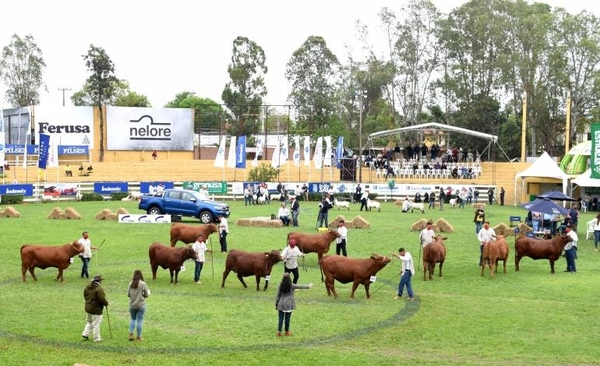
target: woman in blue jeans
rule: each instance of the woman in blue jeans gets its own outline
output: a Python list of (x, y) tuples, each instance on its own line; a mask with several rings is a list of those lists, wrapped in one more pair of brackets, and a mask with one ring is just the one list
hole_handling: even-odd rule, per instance
[(600, 214), (598, 214), (594, 220), (594, 241), (595, 251), (598, 252), (598, 245), (600, 241)]
[(146, 308), (146, 298), (150, 295), (150, 291), (147, 285), (143, 280), (143, 276), (141, 270), (135, 270), (133, 276), (132, 280), (129, 285), (128, 292), (128, 296), (130, 300), (130, 304), (129, 309), (131, 318), (129, 328), (129, 340), (133, 342), (134, 338), (133, 332), (136, 328), (137, 340), (142, 340), (143, 321)]

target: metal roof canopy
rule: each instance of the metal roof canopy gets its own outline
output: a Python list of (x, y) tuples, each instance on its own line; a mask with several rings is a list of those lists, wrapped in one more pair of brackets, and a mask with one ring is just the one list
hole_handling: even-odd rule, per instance
[(368, 139), (370, 141), (375, 138), (378, 138), (403, 132), (407, 132), (411, 131), (427, 129), (436, 129), (445, 131), (456, 132), (464, 134), (470, 135), (484, 139), (490, 140), (495, 143), (497, 142), (498, 138), (497, 136), (475, 131), (459, 127), (448, 125), (443, 124), (435, 122), (422, 124), (405, 127), (389, 130), (381, 131), (369, 134)]

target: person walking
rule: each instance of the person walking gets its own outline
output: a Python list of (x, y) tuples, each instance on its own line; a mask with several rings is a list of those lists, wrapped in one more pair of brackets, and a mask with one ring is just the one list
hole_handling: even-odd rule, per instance
[(446, 194), (443, 188), (441, 187), (440, 186), (439, 197), (439, 201), (440, 211), (444, 211), (444, 203), (446, 198)]
[(505, 192), (505, 190), (502, 186), (500, 189), (500, 205), (503, 206), (504, 206)]
[(425, 228), (422, 230), (419, 237), (422, 248), (423, 247), (427, 246), (429, 244), (433, 243), (435, 239), (435, 233), (433, 229), (433, 225), (432, 221), (428, 221)]
[(364, 194), (363, 192), (360, 198), (361, 203), (360, 210), (361, 211), (362, 211), (364, 207), (366, 212), (367, 210), (367, 202), (369, 195), (369, 190), (365, 190)]
[(227, 238), (229, 231), (228, 224), (228, 220), (223, 215), (219, 215), (218, 217), (219, 223), (219, 237), (220, 241), (221, 253), (226, 253), (228, 249), (227, 248)]
[(476, 210), (474, 215), (474, 219), (473, 221), (475, 224), (475, 233), (478, 234), (483, 226), (483, 224), (485, 221), (485, 212), (481, 206), (479, 206)]
[(321, 202), (319, 206), (319, 212), (316, 230), (320, 227), (328, 227), (329, 222), (328, 221), (328, 212), (332, 207), (330, 194), (327, 194), (325, 198)]
[(396, 257), (402, 261), (400, 273), (401, 277), (398, 287), (397, 297), (396, 295), (393, 299), (398, 299), (402, 297), (404, 288), (405, 286), (407, 292), (409, 301), (414, 301), (414, 296), (411, 279), (415, 272), (413, 261), (411, 254), (403, 248), (399, 248), (399, 253), (391, 253), (392, 256)]
[(594, 248), (595, 252), (598, 252), (598, 245), (600, 241), (600, 213), (593, 219), (594, 237)]
[(565, 233), (572, 239), (564, 245), (565, 256), (567, 265), (565, 272), (577, 273), (575, 259), (577, 258), (577, 254), (578, 236), (576, 232), (571, 225), (568, 225), (565, 230)]
[(143, 340), (142, 334), (144, 317), (146, 309), (146, 299), (150, 294), (150, 290), (144, 280), (141, 270), (135, 270), (131, 281), (128, 288), (128, 289), (130, 320), (129, 329), (129, 341), (134, 341), (134, 329), (136, 330), (137, 340)]
[(208, 249), (204, 241), (203, 235), (198, 235), (197, 240), (193, 243), (192, 248), (196, 253), (197, 257), (195, 261), (194, 281), (197, 285), (202, 283), (200, 279), (201, 275), (201, 271), (202, 271), (205, 260), (205, 252), (212, 252), (212, 250)]
[(305, 255), (300, 251), (296, 245), (296, 240), (291, 239), (286, 247), (281, 254), (284, 262), (284, 272), (293, 274), (293, 283), (296, 284), (299, 278), (298, 263), (298, 258)]
[(105, 293), (101, 285), (103, 278), (101, 275), (96, 275), (88, 285), (84, 288), (83, 296), (85, 300), (86, 324), (82, 333), (83, 340), (89, 340), (91, 334), (94, 342), (101, 342), (102, 340), (100, 332), (100, 327), (103, 317), (103, 311), (104, 307), (108, 307), (109, 303), (106, 299)]
[(343, 256), (347, 256), (346, 243), (347, 245), (347, 238), (348, 230), (343, 220), (339, 220), (337, 232), (340, 234), (336, 239), (336, 254), (340, 256), (340, 252)]
[(278, 326), (277, 337), (282, 337), (282, 331), (285, 330), (285, 336), (291, 336), (290, 325), (292, 312), (296, 309), (296, 304), (294, 296), (294, 292), (298, 289), (309, 289), (313, 287), (312, 283), (305, 285), (299, 285), (291, 281), (289, 273), (284, 273), (277, 292), (275, 303), (275, 308), (278, 312)]
[(483, 249), (484, 245), (494, 240), (496, 240), (496, 235), (495, 231), (491, 228), (490, 229), (490, 224), (489, 222), (485, 222), (482, 229), (481, 229), (477, 235), (478, 239), (480, 243), (480, 254), (479, 265), (480, 267), (484, 265), (483, 260), (483, 255), (482, 257)]
[(77, 242), (83, 246), (83, 252), (79, 256), (81, 259), (82, 263), (81, 278), (89, 279), (89, 263), (92, 257), (92, 250), (96, 250), (97, 248), (92, 246), (91, 241), (89, 238), (88, 232), (84, 231), (81, 238)]
[(435, 192), (432, 191), (429, 197), (428, 209), (429, 207), (430, 211), (431, 209), (435, 209)]
[(294, 227), (298, 227), (299, 225), (298, 221), (299, 211), (299, 201), (298, 196), (291, 196), (290, 199), (290, 207), (292, 219), (292, 222)]

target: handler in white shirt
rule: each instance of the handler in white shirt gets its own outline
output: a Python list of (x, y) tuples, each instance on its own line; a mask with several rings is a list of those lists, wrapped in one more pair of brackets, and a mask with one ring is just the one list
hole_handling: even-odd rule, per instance
[(482, 261), (482, 257), (483, 247), (486, 244), (491, 241), (496, 240), (496, 234), (494, 230), (490, 228), (490, 224), (487, 220), (483, 225), (483, 229), (481, 229), (477, 235), (478, 239), (480, 243), (480, 257), (479, 266), (483, 265)]

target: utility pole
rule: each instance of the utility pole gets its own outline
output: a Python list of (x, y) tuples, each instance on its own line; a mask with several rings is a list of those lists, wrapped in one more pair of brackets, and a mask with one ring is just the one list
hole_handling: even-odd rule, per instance
[(57, 88), (60, 91), (62, 91), (62, 104), (64, 108), (65, 105), (65, 93), (66, 91), (70, 91), (72, 89), (70, 88), (59, 88), (61, 87)]
[(363, 151), (362, 142), (362, 135), (363, 109), (363, 99), (367, 97), (367, 93), (365, 89), (358, 92), (359, 112), (359, 160), (358, 169), (359, 167), (358, 183), (362, 183), (362, 166), (363, 160), (362, 158), (363, 154), (362, 149)]

